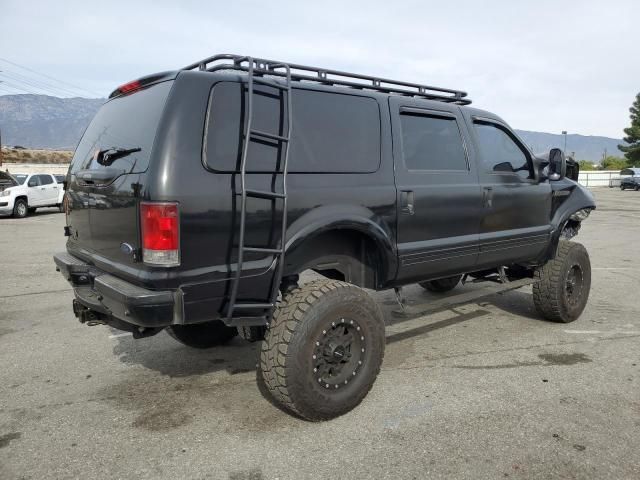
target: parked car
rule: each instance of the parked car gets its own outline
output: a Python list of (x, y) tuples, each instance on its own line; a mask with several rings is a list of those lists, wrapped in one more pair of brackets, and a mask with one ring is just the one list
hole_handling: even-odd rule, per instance
[[(558, 322), (573, 322), (585, 308), (591, 282), (589, 256), (583, 245), (570, 241), (596, 204), (590, 192), (566, 176), (566, 158), (554, 148), (545, 159), (534, 156), (518, 136), (499, 116), (471, 107), (465, 92), (324, 69), (231, 55), (217, 55), (180, 70), (141, 78), (116, 89), (92, 120), (76, 150), (68, 176), (67, 250), (54, 256), (56, 265), (75, 290), (73, 309), (80, 321), (90, 325), (105, 324), (130, 332), (137, 338), (153, 335), (164, 329), (177, 340), (196, 349), (224, 344), (238, 334), (248, 340), (261, 340), (260, 371), (266, 387), (283, 407), (308, 420), (329, 419), (351, 410), (365, 397), (380, 370), (385, 344), (385, 323), (380, 308), (364, 289), (385, 290), (419, 282), (427, 289), (441, 292), (453, 289), (464, 275), (502, 281), (532, 277), (534, 305), (543, 317)], [(301, 285), (299, 275), (309, 269), (325, 278)]]
[(620, 188), (622, 190), (629, 189), (640, 190), (640, 168), (629, 168), (621, 170), (620, 174), (623, 178), (621, 179)]
[(63, 186), (57, 182), (53, 175), (47, 174), (16, 174), (15, 176), (5, 173), (1, 174), (8, 186), (4, 187), (0, 193), (0, 215), (12, 215), (18, 218), (26, 217), (30, 213), (35, 212), (37, 208), (44, 207), (56, 207), (63, 211), (63, 203), (64, 195)]

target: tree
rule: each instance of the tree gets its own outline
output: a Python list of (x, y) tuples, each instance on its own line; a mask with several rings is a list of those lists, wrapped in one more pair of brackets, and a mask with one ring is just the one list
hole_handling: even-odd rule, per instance
[(602, 162), (602, 170), (621, 170), (628, 167), (629, 165), (627, 160), (623, 158), (614, 156), (607, 156)]
[(624, 153), (626, 158), (628, 161), (628, 166), (640, 166), (640, 93), (638, 93), (634, 102), (630, 109), (631, 127), (623, 129), (626, 136), (622, 139), (629, 145), (619, 145), (618, 148)]
[(577, 163), (579, 164), (580, 171), (588, 171), (595, 170), (594, 166), (592, 162), (587, 160), (581, 160)]

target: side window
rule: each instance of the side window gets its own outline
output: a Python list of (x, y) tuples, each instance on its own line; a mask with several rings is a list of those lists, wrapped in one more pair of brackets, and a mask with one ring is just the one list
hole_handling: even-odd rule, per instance
[(48, 185), (53, 183), (53, 179), (52, 179), (51, 175), (38, 175), (40, 181), (40, 185)]
[(452, 117), (411, 114), (402, 113), (400, 117), (401, 121), (403, 154), (407, 170), (425, 170), (468, 171), (468, 165), (460, 131), (456, 119)]
[[(293, 94), (293, 126), (289, 157), (288, 171), (292, 173), (368, 173), (377, 171), (380, 163), (380, 115), (378, 103), (372, 98), (353, 95), (294, 89)], [(241, 160), (247, 100), (246, 88), (241, 84), (234, 82), (221, 82), (216, 85), (211, 93), (203, 155), (204, 164), (213, 170), (229, 172), (238, 170)], [(278, 135), (287, 135), (287, 98), (271, 87), (255, 86), (252, 129)], [(275, 170), (282, 161), (284, 149), (276, 142), (268, 139), (251, 142), (247, 157), (247, 171), (258, 171), (267, 172)]]
[(514, 140), (507, 132), (494, 123), (475, 121), (474, 126), (477, 136), (481, 158), (486, 170), (495, 173), (517, 173), (522, 179), (531, 178), (531, 170), (528, 156), (522, 148)]

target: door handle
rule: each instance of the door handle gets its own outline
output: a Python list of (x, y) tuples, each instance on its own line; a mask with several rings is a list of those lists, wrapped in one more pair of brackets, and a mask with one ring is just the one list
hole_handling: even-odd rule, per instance
[(401, 211), (403, 214), (414, 215), (414, 191), (401, 191)]
[(45, 190), (45, 187), (41, 187), (40, 190)]
[(484, 187), (483, 192), (483, 206), (487, 208), (491, 208), (492, 206), (493, 194), (493, 188), (491, 187)]

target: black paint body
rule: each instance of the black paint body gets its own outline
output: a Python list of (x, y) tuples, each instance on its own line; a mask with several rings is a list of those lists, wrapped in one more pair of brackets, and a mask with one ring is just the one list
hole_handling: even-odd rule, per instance
[[(511, 132), (501, 119), (487, 112), (454, 104), (369, 91), (294, 82), (294, 91), (309, 90), (326, 94), (364, 96), (377, 103), (379, 114), (379, 148), (379, 167), (370, 173), (288, 173), (289, 206), (284, 275), (289, 276), (310, 268), (333, 278), (340, 278), (377, 291), (410, 283), (511, 264), (534, 266), (545, 262), (553, 255), (562, 227), (574, 211), (596, 207), (591, 194), (571, 179), (552, 182), (541, 178), (540, 161), (528, 152), (532, 178), (484, 170), (473, 127), (474, 117), (496, 122)], [(157, 129), (147, 168), (140, 172), (120, 175), (113, 182), (101, 185), (83, 183), (71, 172), (68, 177), (68, 254), (56, 255), (56, 263), (74, 286), (79, 304), (133, 325), (152, 327), (180, 323), (195, 323), (222, 318), (235, 265), (238, 224), (239, 174), (207, 168), (204, 147), (212, 90), (219, 81), (244, 83), (247, 77), (240, 74), (183, 71), (159, 75), (160, 81), (172, 84)], [(418, 114), (423, 110), (455, 119), (463, 140), (468, 167), (466, 171), (409, 171), (403, 161), (400, 112), (404, 110)], [(180, 224), (180, 266), (167, 268), (144, 265), (137, 254), (141, 246), (138, 205), (142, 200), (179, 202)], [(278, 242), (279, 201), (251, 199), (247, 209), (246, 244), (272, 245)], [(271, 255), (252, 253), (245, 260), (238, 298), (243, 301), (266, 301), (273, 278), (274, 262)], [(267, 172), (248, 171), (248, 187), (268, 191), (281, 178)], [(134, 247), (134, 254), (120, 247), (124, 243)], [(125, 96), (110, 101), (127, 101)], [(294, 133), (296, 128), (294, 92)], [(89, 280), (79, 280), (84, 272)]]

